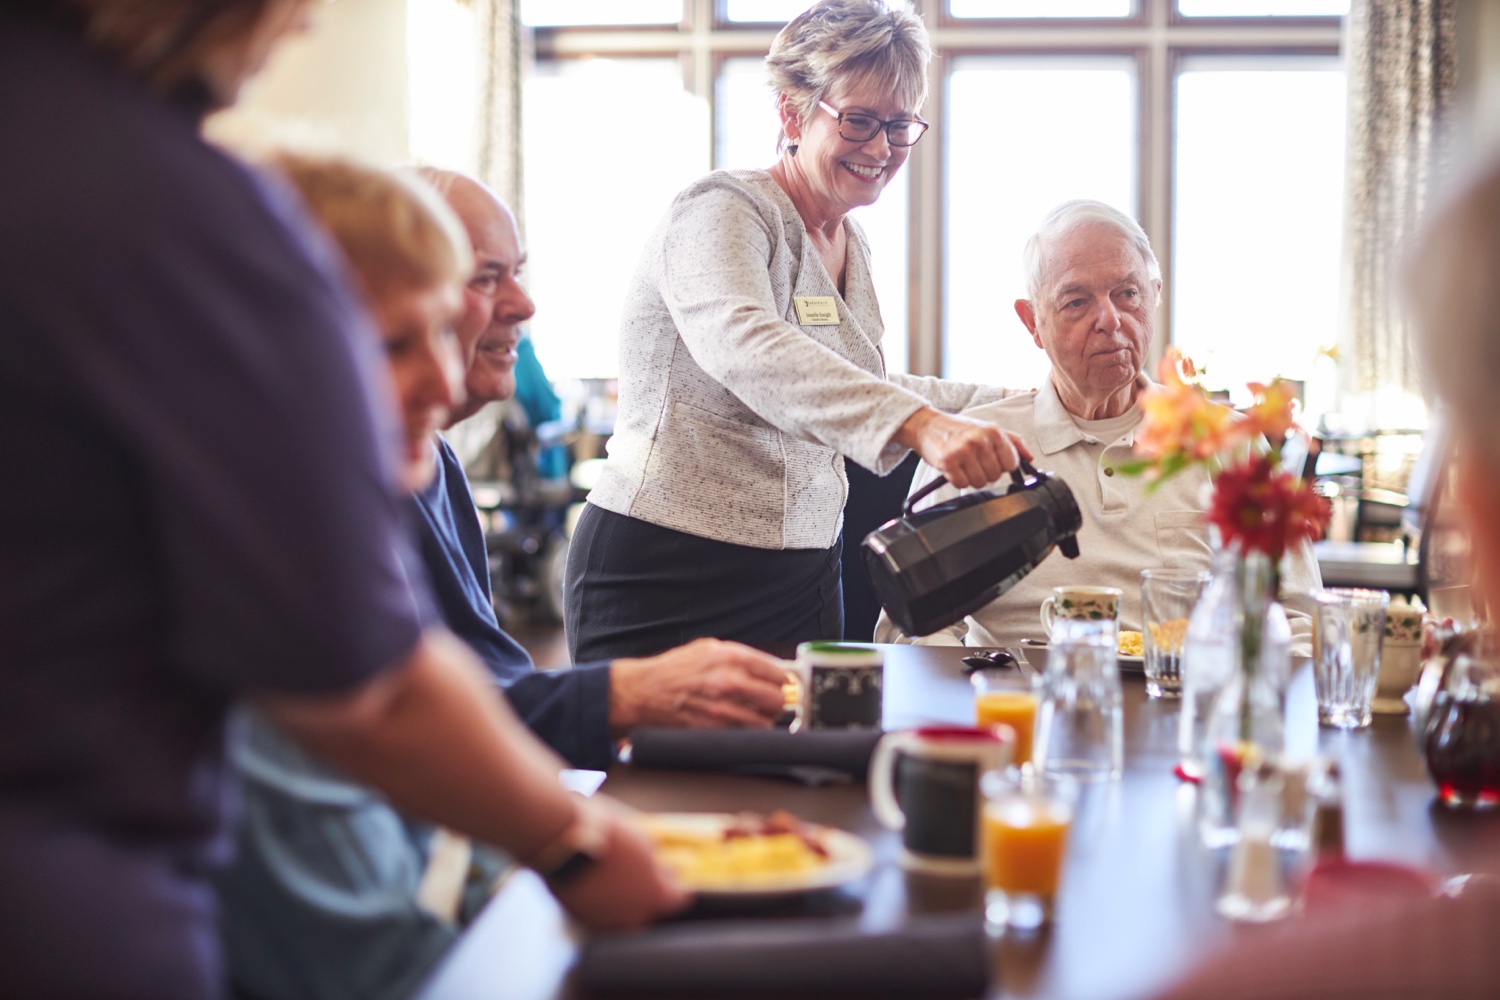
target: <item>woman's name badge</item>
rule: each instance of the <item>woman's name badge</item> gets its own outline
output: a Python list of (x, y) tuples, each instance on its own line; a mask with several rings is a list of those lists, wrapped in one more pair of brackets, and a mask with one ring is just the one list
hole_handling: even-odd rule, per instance
[(794, 305), (799, 324), (806, 326), (836, 326), (840, 324), (836, 298), (832, 296), (794, 296)]

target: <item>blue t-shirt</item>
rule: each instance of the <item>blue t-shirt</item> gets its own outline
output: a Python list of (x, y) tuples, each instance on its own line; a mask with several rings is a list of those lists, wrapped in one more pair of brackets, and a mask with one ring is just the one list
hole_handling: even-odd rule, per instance
[(376, 340), (339, 275), (331, 245), (315, 234), (288, 196), (199, 139), (199, 109), (175, 106), (129, 79), (60, 30), (0, 12), (0, 470), (0, 877), (0, 996), (146, 996), (197, 1000), (220, 992), (220, 975), (205, 870), (220, 848), (226, 815), (225, 716), (232, 699), (249, 692), (328, 692), (348, 689), (408, 655), (421, 635), (412, 593), (400, 568), (401, 511), (391, 486), (394, 436), (367, 375), (377, 370)]

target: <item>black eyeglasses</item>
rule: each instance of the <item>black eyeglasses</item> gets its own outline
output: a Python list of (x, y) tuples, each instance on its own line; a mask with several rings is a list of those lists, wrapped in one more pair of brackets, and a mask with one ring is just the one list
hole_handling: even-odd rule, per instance
[(846, 140), (861, 143), (870, 141), (883, 129), (890, 145), (896, 147), (910, 147), (918, 141), (930, 126), (920, 119), (899, 119), (884, 121), (870, 115), (840, 112), (825, 102), (819, 101), (819, 106), (837, 119), (839, 135)]

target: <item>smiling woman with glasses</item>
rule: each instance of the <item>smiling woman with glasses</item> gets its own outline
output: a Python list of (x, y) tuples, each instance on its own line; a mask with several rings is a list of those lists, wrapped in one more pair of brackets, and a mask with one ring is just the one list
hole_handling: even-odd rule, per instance
[(917, 114), (926, 96), (929, 44), (923, 22), (905, 5), (876, 0), (819, 0), (780, 31), (765, 62), (782, 126), (775, 163), (767, 170), (717, 171), (683, 191), (648, 244), (627, 298), (623, 322), (618, 416), (607, 463), (575, 531), (568, 568), (566, 628), (574, 661), (654, 654), (695, 637), (792, 641), (842, 638), (841, 523), (847, 488), (845, 457), (884, 475), (913, 449), (960, 487), (986, 484), (1018, 464), (1016, 440), (992, 426), (952, 414), (1004, 391), (887, 372), (881, 349), (883, 326), (863, 231), (846, 213), (875, 202), (929, 126)]

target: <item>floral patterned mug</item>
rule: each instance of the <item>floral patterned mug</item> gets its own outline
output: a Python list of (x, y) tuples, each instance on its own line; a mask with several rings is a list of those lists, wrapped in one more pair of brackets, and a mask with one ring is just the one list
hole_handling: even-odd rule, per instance
[(1052, 594), (1043, 601), (1040, 608), (1040, 622), (1050, 638), (1056, 619), (1094, 620), (1110, 620), (1118, 629), (1119, 609), (1123, 592), (1119, 588), (1071, 585), (1052, 588)]

